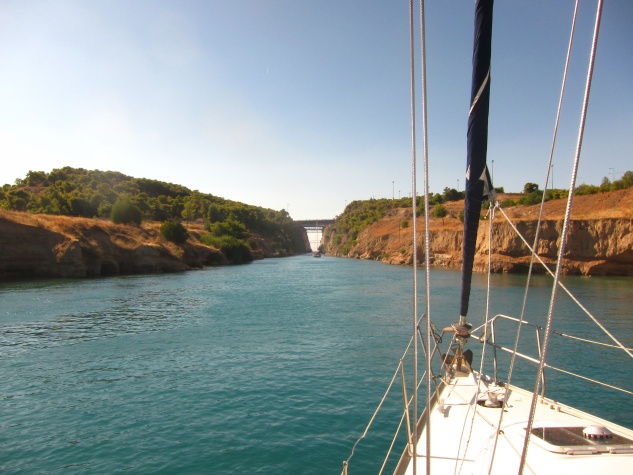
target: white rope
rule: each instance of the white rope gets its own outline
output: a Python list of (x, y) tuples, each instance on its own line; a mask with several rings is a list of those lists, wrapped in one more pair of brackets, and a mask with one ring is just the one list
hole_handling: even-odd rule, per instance
[[(572, 48), (578, 11), (579, 0), (576, 0), (566, 58), (563, 76), (552, 141), (545, 183), (537, 224), (534, 240), (533, 249), (537, 248), (540, 235), (541, 224), (544, 212), (544, 207), (548, 181), (553, 161), (553, 157), (565, 91)], [(522, 323), (524, 318), (534, 262), (535, 254), (532, 250), (526, 284), (518, 328), (515, 340), (514, 350), (512, 355), (508, 373), (507, 386), (511, 384), (514, 366), (516, 361), (516, 354), (520, 338)], [(488, 473), (491, 473), (497, 446), (498, 438), (498, 433), (495, 438), (490, 466)], [(499, 427), (501, 426), (503, 418), (503, 412), (501, 410), (499, 420)]]
[[(476, 401), (479, 391), (479, 387), (478, 385), (474, 406), (471, 401), (466, 401), (463, 397), (459, 396), (465, 403), (467, 407), (467, 412), (463, 423), (459, 441), (457, 445), (457, 449), (456, 462), (454, 471), (454, 475), (461, 473), (468, 449), (469, 444), (472, 433), (475, 417), (477, 413), (477, 406)], [(473, 407), (472, 416), (470, 420), (470, 429), (462, 455), (460, 455), (463, 440), (468, 420), (468, 415)], [(480, 383), (478, 379), (476, 383)]]
[(347, 460), (343, 462), (344, 468), (343, 472), (345, 473), (348, 465), (354, 455), (357, 446), (366, 436), (369, 430), (382, 407), (399, 373), (403, 361), (411, 346), (414, 336), (413, 336), (405, 349), (398, 365), (393, 375), (387, 388), (380, 401), (364, 431), (354, 444), (350, 455)]
[[(494, 216), (493, 202), (490, 202), (489, 212), (488, 241), (488, 262), (487, 281), (486, 304), (484, 330), (484, 338), (490, 321), (489, 317), (491, 280), (492, 264), (492, 236)], [(457, 473), (461, 473), (471, 439), (474, 426), (474, 421), (478, 411), (478, 405), (475, 397), (474, 404), (470, 403), (473, 408), (470, 429), (464, 450), (459, 470)], [(480, 386), (483, 373), (483, 368), (485, 359), (486, 345), (483, 345), (480, 360), (480, 365), (476, 380), (478, 391)]]
[[(412, 169), (412, 188), (413, 238), (412, 242), (413, 246), (412, 254), (413, 260), (413, 329), (412, 336), (414, 340), (413, 359), (413, 381), (417, 384), (418, 377), (417, 373), (418, 369), (417, 364), (418, 358), (416, 333), (417, 333), (418, 304), (417, 287), (417, 221), (416, 210), (417, 206), (416, 169), (417, 164), (416, 145), (416, 114), (415, 91), (415, 68), (414, 45), (414, 27), (413, 0), (409, 0), (409, 13), (410, 69), (410, 83), (412, 151), (411, 167)], [(412, 440), (408, 440), (414, 449), (417, 442), (417, 391), (414, 387), (413, 429)], [(416, 474), (416, 462), (413, 466), (414, 475)], [(430, 313), (426, 314), (430, 317)]]
[(399, 424), (392, 439), (389, 449), (386, 456), (383, 461), (383, 463), (379, 472), (379, 475), (381, 475), (383, 472), (388, 460), (392, 450), (396, 442), (397, 437), (402, 427), (404, 421), (406, 417), (406, 411), (403, 411), (403, 415), (401, 416)]
[[(553, 157), (562, 108), (572, 48), (579, 5), (579, 0), (577, 0), (575, 6), (572, 22), (561, 88), (555, 123), (546, 176), (545, 184), (538, 217), (533, 245), (531, 249), (537, 248), (540, 235), (541, 225), (543, 218), (547, 186), (553, 161)], [(527, 301), (535, 257), (539, 257), (532, 250), (521, 313), (520, 322), (523, 321), (526, 308)], [(510, 384), (512, 374), (515, 360), (513, 356), (511, 363), (508, 380), (508, 384)], [(515, 342), (515, 348), (518, 344), (520, 335), (520, 325)]]
[[(567, 294), (590, 319), (621, 349), (626, 352), (629, 356), (633, 358), (633, 354), (632, 350), (626, 347), (610, 332), (602, 324), (571, 292), (560, 280), (557, 285), (567, 293)], [(537, 254), (507, 215), (500, 206), (499, 210), (518, 236), (528, 248), (532, 254), (542, 265), (545, 270), (554, 278), (554, 274), (545, 263)]]
[[(558, 331), (552, 330), (552, 333), (559, 335), (559, 336), (576, 340), (591, 344), (603, 346), (612, 348), (621, 349), (621, 346), (613, 345), (596, 341), (583, 338), (572, 335), (566, 334)], [(624, 347), (625, 352), (629, 352), (633, 350), (633, 348), (628, 348)]]
[[(430, 281), (430, 231), (429, 208), (429, 159), (428, 150), (427, 87), (426, 58), (425, 8), (425, 0), (420, 0), (420, 40), (421, 62), (422, 113), (424, 176), (425, 242), (425, 279), (426, 301), (426, 333), (425, 338), (429, 343), (428, 347), (430, 350), (431, 328), (431, 304)], [(430, 412), (427, 410), (426, 433), (426, 475), (431, 475), (431, 440), (432, 434)], [(431, 399), (431, 359), (429, 354), (426, 360), (426, 372), (427, 376), (426, 387), (426, 407), (430, 409)], [(417, 426), (417, 396), (414, 402), (415, 421)], [(413, 475), (416, 475), (417, 462), (413, 464)], [(417, 261), (413, 264), (417, 269)], [(417, 281), (415, 285), (417, 291)]]
[(621, 392), (631, 395), (633, 395), (633, 391), (629, 390), (597, 380), (590, 378), (556, 367), (545, 364), (546, 368), (556, 371), (588, 381), (593, 383), (599, 385)]
[[(632, 391), (613, 385), (572, 372), (549, 364), (545, 363), (545, 369), (551, 370), (563, 373), (575, 377), (627, 394), (633, 395), (633, 391)], [(508, 348), (489, 342), (484, 343), (488, 345), (491, 345), (497, 349), (504, 351), (511, 354), (516, 353), (517, 356), (532, 363), (538, 364), (540, 360), (523, 354), (519, 352), (516, 352)], [(552, 331), (552, 333), (565, 337), (571, 337), (567, 335), (562, 335), (558, 332)], [(587, 342), (600, 345), (602, 343), (595, 342), (588, 340), (583, 340)], [(505, 317), (515, 321), (518, 321), (518, 319), (507, 317)], [(612, 345), (604, 345), (614, 348), (616, 347)], [(582, 340), (584, 339), (576, 338)]]
[(586, 117), (594, 67), (596, 50), (600, 24), (603, 0), (598, 0), (597, 13), (586, 84), (575, 156), (563, 229), (561, 236), (561, 242), (552, 292), (545, 331), (542, 351), (531, 404), (530, 414), (526, 429), (526, 435), (518, 474), (522, 474), (525, 466), (537, 400), (545, 363), (551, 331), (552, 322), (563, 258), (565, 250), (575, 186), (586, 121)]

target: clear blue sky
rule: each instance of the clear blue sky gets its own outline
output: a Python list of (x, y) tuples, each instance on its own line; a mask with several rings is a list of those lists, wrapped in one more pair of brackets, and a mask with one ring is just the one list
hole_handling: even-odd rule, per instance
[[(411, 150), (409, 91), (408, 1), (359, 0), (59, 1), (1, 0), (0, 5), (0, 183), (12, 183), (30, 170), (48, 171), (65, 166), (107, 170), (180, 184), (207, 193), (274, 209), (287, 209), (295, 219), (334, 218), (350, 200), (410, 195)], [(520, 191), (528, 180), (543, 186), (574, 3), (570, 0), (496, 0), (494, 26), (489, 161), (494, 160), (494, 182), (508, 191)], [(466, 129), (469, 98), (474, 0), (434, 0), (427, 4), (430, 190), (434, 192), (464, 184)], [(579, 180), (597, 185), (604, 176), (617, 177), (633, 167), (633, 4), (629, 0), (606, 0)], [(554, 186), (568, 188), (596, 1), (583, 1), (570, 83), (554, 165)], [(418, 168), (422, 170), (421, 141)]]

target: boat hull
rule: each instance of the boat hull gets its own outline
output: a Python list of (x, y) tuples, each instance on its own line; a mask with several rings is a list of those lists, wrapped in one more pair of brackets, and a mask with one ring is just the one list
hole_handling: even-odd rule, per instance
[[(518, 473), (525, 439), (525, 429), (529, 417), (532, 393), (513, 386), (508, 389), (495, 385), (489, 377), (480, 378), (474, 373), (464, 377), (456, 377), (442, 383), (432, 398), (430, 411), (425, 410), (418, 422), (416, 474), (427, 474), (426, 449), (426, 436), (429, 414), (431, 423), (430, 460), (431, 473), (503, 474)], [(633, 431), (552, 400), (539, 398), (534, 419), (533, 434), (530, 439), (524, 473), (549, 474), (629, 473), (633, 464)], [(413, 459), (406, 449), (394, 473), (399, 474), (413, 474)], [(581, 431), (590, 426), (606, 428), (613, 436), (606, 438), (585, 438)]]

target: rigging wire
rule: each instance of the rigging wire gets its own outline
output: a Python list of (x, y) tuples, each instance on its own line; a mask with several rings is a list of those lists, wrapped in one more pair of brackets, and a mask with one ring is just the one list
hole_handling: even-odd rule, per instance
[[(354, 457), (356, 448), (362, 440), (366, 437), (376, 418), (383, 407), (390, 392), (391, 391), (398, 376), (402, 371), (402, 367), (407, 356), (413, 345), (413, 341), (416, 336), (415, 334), (410, 339), (403, 353), (387, 387), (379, 403), (371, 417), (365, 429), (361, 435), (356, 441), (353, 446), (349, 457), (343, 463), (342, 475), (347, 474), (350, 461)], [(406, 408), (412, 404), (413, 398), (410, 398), (406, 406), (398, 426), (395, 431), (394, 438), (384, 459), (383, 464), (379, 473), (382, 473), (391, 453), (396, 439), (405, 420), (406, 414)], [(441, 336), (434, 337), (434, 346), (432, 351), (426, 351), (431, 359), (439, 350), (439, 344), (441, 341)], [(416, 384), (416, 391), (426, 375), (425, 373), (420, 380), (420, 384)], [(437, 377), (434, 373), (432, 376), (434, 382)], [(419, 327), (419, 321), (418, 323), (418, 330), (416, 333), (420, 334)], [(454, 341), (454, 334), (450, 344)]]
[(613, 390), (621, 392), (626, 394), (633, 395), (633, 391), (630, 391), (626, 389), (613, 385), (591, 378), (559, 368), (545, 364), (545, 367), (561, 373), (581, 379)]
[(591, 344), (603, 346), (607, 347), (620, 349), (624, 349), (625, 352), (630, 353), (633, 349), (633, 348), (628, 348), (624, 347), (618, 340), (619, 345), (613, 345), (605, 343), (595, 341), (571, 335), (558, 331), (552, 330), (552, 333), (556, 334), (562, 337), (580, 341)]
[[(418, 310), (417, 279), (417, 228), (416, 209), (417, 205), (416, 172), (417, 153), (416, 148), (416, 128), (415, 83), (414, 30), (413, 0), (409, 0), (409, 19), (410, 75), (411, 136), (412, 144), (412, 166), (412, 201), (413, 223), (412, 229), (413, 235), (412, 243), (413, 247), (412, 253), (413, 261), (413, 330), (412, 335), (414, 340), (413, 355), (413, 379), (415, 385), (417, 382), (418, 374), (417, 359), (418, 361), (416, 330)], [(417, 431), (417, 391), (414, 387), (413, 402), (413, 432), (412, 437), (409, 441), (411, 453), (414, 459), (413, 472), (416, 475), (416, 466), (415, 461), (416, 457)]]
[[(425, 337), (429, 343), (428, 347), (430, 350), (430, 342), (432, 329), (431, 324), (430, 283), (430, 234), (429, 211), (429, 176), (428, 167), (429, 163), (428, 150), (427, 87), (426, 60), (425, 2), (420, 0), (420, 33), (421, 67), (422, 109), (423, 147), (424, 175), (425, 233), (425, 272), (426, 306), (426, 328)], [(431, 474), (431, 418), (427, 416), (426, 427), (426, 475)], [(430, 409), (431, 399), (431, 358), (429, 353), (426, 359), (426, 407)], [(417, 395), (414, 401), (415, 422), (414, 433), (417, 441)], [(414, 209), (414, 223), (417, 217), (417, 205)], [(414, 475), (415, 475), (417, 463), (414, 463)], [(417, 268), (417, 261), (414, 260), (414, 267)], [(417, 369), (415, 382), (417, 382)], [(417, 293), (417, 281), (415, 285)], [(414, 197), (416, 191), (414, 186)], [(417, 458), (417, 448), (415, 454)]]
[[(621, 349), (633, 358), (633, 349), (625, 347), (590, 311), (581, 303), (563, 283), (559, 281), (557, 285), (567, 293), (567, 294), (590, 319), (615, 343), (617, 347)], [(545, 270), (554, 278), (554, 273), (536, 253), (535, 251), (516, 227), (501, 207), (498, 207), (499, 210), (513, 229), (517, 235), (535, 257), (542, 265)]]
[[(591, 378), (545, 363), (545, 368), (572, 376), (605, 387), (627, 394), (633, 395), (633, 391), (629, 390)], [(552, 330), (552, 333), (564, 338), (568, 338), (581, 341), (585, 343), (604, 346), (612, 348), (618, 348), (616, 346), (564, 334), (560, 332)], [(480, 341), (486, 345), (489, 345), (496, 349), (504, 351), (511, 354), (515, 353), (512, 349), (499, 345), (494, 342), (487, 341), (483, 341), (483, 337), (479, 337)], [(539, 359), (528, 356), (517, 351), (516, 356), (530, 362), (537, 364), (539, 363)], [(502, 317), (519, 323), (519, 320), (515, 318), (500, 314), (494, 318)], [(542, 331), (542, 328), (524, 321), (525, 324), (529, 324)], [(475, 336), (474, 332), (482, 328), (483, 326), (473, 330), (473, 336)]]
[[(555, 122), (553, 136), (545, 182), (536, 228), (534, 240), (533, 249), (537, 249), (538, 243), (540, 236), (541, 225), (544, 213), (544, 209), (547, 187), (553, 163), (553, 158), (564, 97), (567, 82), (567, 78), (573, 43), (577, 18), (579, 4), (579, 0), (576, 0), (568, 46), (562, 82), (559, 100)], [(535, 251), (531, 255), (526, 285), (521, 312), (521, 320), (523, 319), (526, 308), (535, 257)], [(510, 370), (508, 383), (509, 385), (514, 363), (514, 357), (510, 365)], [(518, 346), (520, 334), (520, 329), (516, 337), (515, 346)]]
[[(533, 249), (537, 249), (538, 242), (540, 237), (541, 224), (544, 212), (544, 208), (547, 186), (552, 166), (555, 147), (565, 91), (570, 60), (576, 24), (579, 5), (579, 0), (576, 0), (572, 22), (561, 88), (554, 128), (545, 183), (534, 240)], [(521, 323), (524, 319), (534, 263), (536, 253), (532, 252), (531, 255), (519, 323), (515, 340), (514, 349), (509, 367), (507, 382), (508, 387), (511, 383), (521, 331)], [(492, 468), (496, 452), (499, 434), (497, 432), (494, 443), (488, 473), (492, 473)], [(499, 427), (501, 426), (503, 418), (503, 411), (501, 411), (499, 417)]]
[(561, 242), (552, 291), (544, 337), (543, 347), (536, 378), (535, 387), (532, 398), (531, 407), (526, 429), (526, 433), (519, 469), (519, 474), (523, 473), (526, 462), (529, 443), (540, 385), (547, 353), (558, 287), (568, 231), (576, 181), (583, 139), (590, 92), (595, 62), (595, 58), (603, 4), (603, 0), (598, 0), (594, 33), (593, 37), (584, 97), (575, 156), (563, 229), (561, 236)]
[[(490, 323), (490, 298), (491, 280), (492, 258), (492, 241), (494, 214), (494, 205), (491, 200), (489, 207), (488, 246), (488, 261), (486, 303), (484, 330), (483, 340), (486, 341), (487, 330)], [(471, 418), (470, 429), (461, 461), (460, 470), (456, 473), (461, 473), (466, 456), (469, 447), (475, 420), (478, 410), (479, 405), (475, 402), (472, 406), (474, 410)], [(483, 344), (479, 370), (476, 377), (476, 383), (479, 392), (481, 380), (483, 376), (483, 369), (487, 345)]]
[(404, 351), (399, 363), (392, 377), (388, 386), (364, 431), (354, 444), (350, 456), (343, 463), (343, 473), (347, 473), (347, 468), (355, 452), (355, 450), (359, 443), (365, 438), (377, 415), (380, 411), (398, 375), (404, 360), (413, 342), (414, 335), (410, 340)]

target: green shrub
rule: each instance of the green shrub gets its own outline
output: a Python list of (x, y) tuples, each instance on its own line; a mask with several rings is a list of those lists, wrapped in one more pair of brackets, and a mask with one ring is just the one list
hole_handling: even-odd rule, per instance
[(542, 192), (538, 191), (534, 191), (528, 195), (520, 197), (517, 201), (517, 203), (521, 205), (528, 206), (538, 204), (540, 204), (542, 200)]
[(88, 201), (84, 199), (76, 197), (71, 197), (68, 202), (70, 208), (70, 212), (72, 216), (78, 216), (90, 218), (96, 215), (96, 210), (93, 209)]
[(110, 202), (106, 201), (102, 201), (99, 205), (98, 207), (97, 214), (99, 217), (106, 217), (111, 216), (112, 209), (112, 205)]
[(434, 206), (433, 216), (436, 218), (440, 218), (442, 219), (442, 223), (444, 223), (444, 218), (448, 215), (448, 211), (444, 205), (440, 203)]
[(128, 224), (132, 223), (140, 226), (142, 219), (142, 214), (139, 208), (131, 202), (131, 200), (127, 197), (122, 197), (117, 199), (112, 208), (110, 216), (113, 223), (118, 224)]
[(580, 185), (575, 189), (575, 194), (578, 195), (584, 195), (595, 194), (599, 192), (600, 190), (598, 186), (585, 184), (584, 183)]
[(188, 232), (184, 226), (178, 221), (170, 220), (165, 222), (161, 225), (160, 230), (161, 234), (168, 240), (174, 243), (178, 244), (182, 244), (187, 240), (188, 236)]
[(246, 226), (242, 223), (234, 219), (229, 218), (224, 221), (220, 222), (216, 222), (209, 225), (209, 231), (213, 233), (214, 235), (219, 237), (224, 236), (231, 236), (237, 238), (241, 238), (247, 231)]
[(236, 238), (231, 236), (214, 236), (209, 234), (205, 234), (200, 237), (200, 240), (203, 244), (212, 246), (220, 250), (227, 260), (233, 264), (240, 264), (250, 262), (253, 260), (253, 256), (248, 246)]
[(568, 190), (556, 189), (549, 189), (546, 193), (546, 201), (557, 199), (566, 199), (568, 196)]
[(202, 234), (199, 239), (200, 242), (208, 246), (212, 246), (218, 249), (219, 249), (220, 245), (221, 239), (217, 237), (210, 234)]
[(254, 259), (253, 258), (251, 251), (246, 244), (236, 238), (229, 236), (223, 236), (220, 250), (232, 264), (238, 264), (250, 262)]
[(524, 185), (524, 187), (523, 192), (527, 194), (531, 194), (538, 191), (539, 190), (538, 185), (538, 184), (533, 183), (529, 182)]

